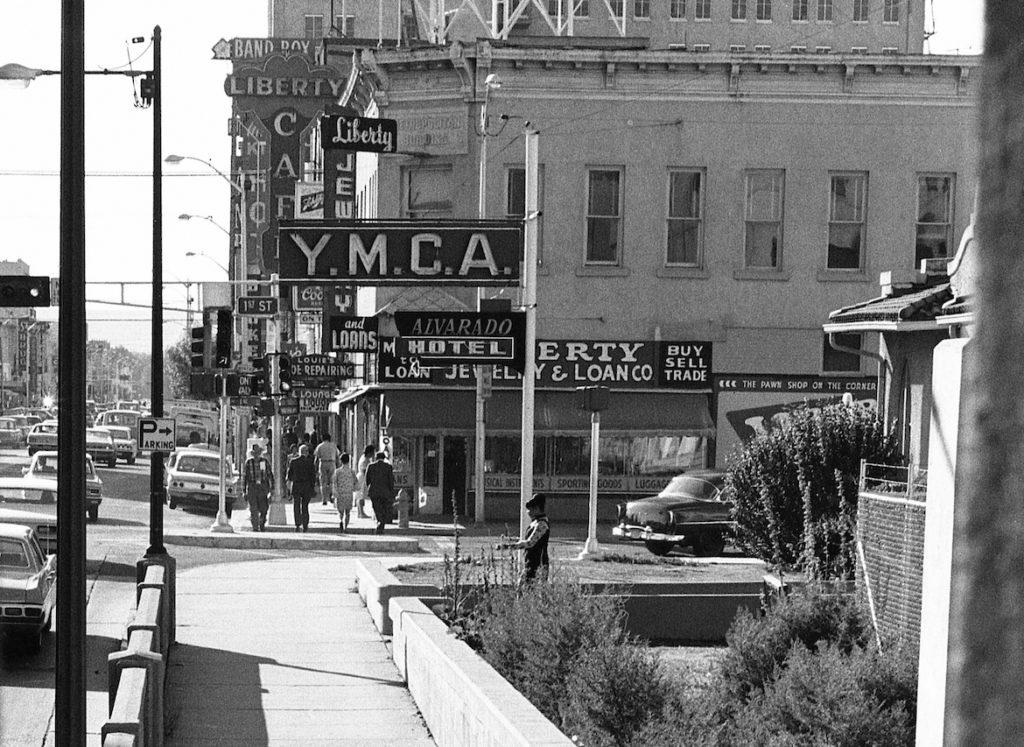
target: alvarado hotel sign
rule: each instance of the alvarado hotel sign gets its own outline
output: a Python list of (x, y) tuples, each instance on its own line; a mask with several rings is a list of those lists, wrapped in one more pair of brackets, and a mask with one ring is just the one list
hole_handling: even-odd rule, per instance
[(520, 223), (513, 221), (435, 221), (339, 221), (335, 222), (281, 221), (279, 235), (280, 276), (282, 280), (318, 279), (343, 281), (361, 285), (416, 285), (421, 284), (493, 286), (514, 284), (518, 281), (522, 241)]

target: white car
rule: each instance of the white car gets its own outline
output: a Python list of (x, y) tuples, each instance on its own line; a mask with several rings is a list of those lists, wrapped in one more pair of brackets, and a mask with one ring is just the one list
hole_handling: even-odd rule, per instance
[(0, 507), (0, 523), (21, 525), (32, 529), (35, 533), (36, 538), (43, 550), (49, 554), (55, 554), (57, 550), (57, 521), (55, 515), (25, 511)]
[(27, 443), (28, 453), (30, 456), (41, 450), (56, 450), (58, 447), (58, 421), (55, 419), (37, 423), (33, 425), (27, 436)]
[[(169, 509), (174, 509), (180, 504), (188, 504), (206, 507), (216, 511), (219, 505), (220, 456), (218, 451), (202, 446), (191, 446), (175, 450), (168, 459), (166, 470), (166, 489)], [(225, 468), (226, 490), (226, 502), (233, 503), (240, 490), (239, 478), (229, 457)]]
[(111, 425), (109, 426), (98, 427), (94, 430), (104, 430), (110, 433), (114, 443), (114, 449), (117, 457), (123, 460), (128, 464), (134, 464), (139, 453), (137, 440), (135, 437), (131, 428), (126, 426), (121, 426)]
[[(57, 499), (57, 478), (59, 466), (59, 456), (57, 451), (41, 451), (34, 454), (28, 466), (23, 468), (23, 477), (20, 481), (15, 478), (0, 478), (0, 500), (12, 500), (8, 497), (11, 492), (20, 490), (25, 500), (43, 503), (54, 503)], [(91, 521), (97, 521), (99, 508), (102, 501), (103, 483), (96, 470), (91, 457), (87, 453), (85, 468), (86, 496), (86, 514)]]
[(28, 650), (36, 651), (42, 646), (42, 636), (51, 629), (53, 613), (56, 602), (56, 555), (45, 555), (32, 529), (21, 525), (0, 523), (0, 633), (20, 639)]

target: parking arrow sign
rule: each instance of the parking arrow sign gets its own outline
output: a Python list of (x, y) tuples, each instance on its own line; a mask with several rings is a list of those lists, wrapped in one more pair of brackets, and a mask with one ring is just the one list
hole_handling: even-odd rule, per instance
[(139, 422), (139, 446), (141, 450), (168, 452), (175, 450), (175, 440), (176, 424), (174, 418), (141, 418)]

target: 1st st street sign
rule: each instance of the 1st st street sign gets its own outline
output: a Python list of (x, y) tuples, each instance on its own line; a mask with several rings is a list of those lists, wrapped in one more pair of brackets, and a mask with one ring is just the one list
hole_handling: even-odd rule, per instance
[(237, 298), (236, 311), (241, 316), (273, 316), (278, 313), (279, 299), (275, 297), (265, 296), (243, 296)]
[(281, 221), (279, 235), (280, 276), (282, 280), (322, 279), (365, 285), (448, 285), (507, 286), (518, 282), (522, 242), (521, 225), (515, 221), (413, 221)]

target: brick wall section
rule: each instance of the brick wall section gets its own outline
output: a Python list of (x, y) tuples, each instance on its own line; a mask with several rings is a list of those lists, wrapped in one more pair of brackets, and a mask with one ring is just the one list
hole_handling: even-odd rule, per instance
[(870, 493), (861, 492), (858, 505), (858, 539), (863, 553), (857, 564), (857, 583), (860, 590), (869, 590), (873, 601), (879, 635), (884, 647), (902, 638), (915, 645), (919, 642), (926, 503)]

